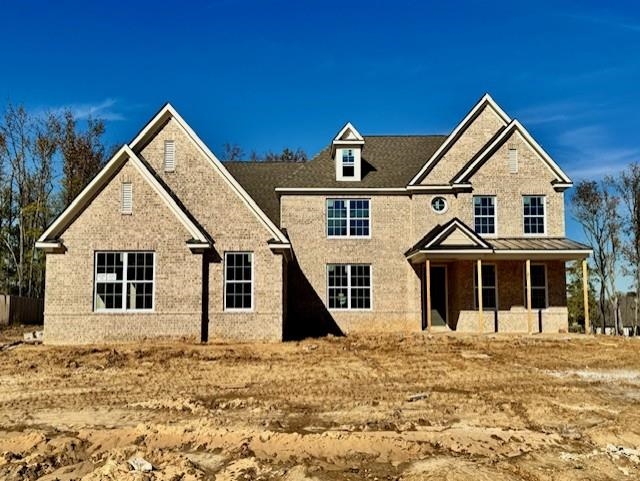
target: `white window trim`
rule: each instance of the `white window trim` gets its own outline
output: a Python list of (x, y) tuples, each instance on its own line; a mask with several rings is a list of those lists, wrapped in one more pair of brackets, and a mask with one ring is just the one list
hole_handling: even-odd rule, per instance
[[(325, 304), (330, 311), (345, 312), (349, 311), (354, 312), (368, 312), (373, 310), (374, 300), (373, 265), (365, 263), (355, 263), (351, 264), (347, 263), (337, 263), (327, 263), (325, 270), (326, 277), (325, 281), (326, 289), (326, 302)], [(369, 275), (370, 304), (369, 308), (351, 308), (351, 266), (369, 266)], [(347, 266), (347, 300), (348, 308), (343, 308), (329, 307), (329, 266)]]
[[(473, 195), (472, 198), (473, 220), (473, 231), (479, 236), (486, 238), (497, 238), (499, 230), (498, 215), (498, 208), (497, 195)], [(475, 209), (475, 197), (492, 197), (494, 200), (494, 233), (480, 233), (475, 231), (475, 222), (476, 218)], [(488, 217), (487, 215), (482, 217)]]
[[(154, 313), (156, 305), (156, 290), (157, 270), (156, 252), (147, 250), (133, 250), (127, 251), (107, 250), (94, 251), (94, 284), (93, 307), (93, 312), (102, 314), (143, 313)], [(153, 256), (153, 272), (152, 291), (152, 307), (149, 309), (126, 308), (126, 288), (128, 281), (127, 277), (128, 253), (151, 253)], [(123, 265), (123, 280), (114, 282), (119, 282), (123, 284), (122, 307), (110, 309), (106, 308), (97, 308), (97, 255), (103, 253), (107, 254), (112, 253), (122, 253), (124, 258)], [(134, 282), (150, 282), (148, 281), (131, 281)]]
[[(249, 312), (254, 312), (255, 308), (255, 256), (253, 251), (224, 251), (224, 260), (223, 267), (224, 271), (223, 276), (223, 310), (226, 312), (238, 313)], [(227, 307), (226, 302), (226, 292), (227, 280), (226, 276), (227, 260), (227, 255), (231, 254), (249, 254), (251, 261), (251, 308), (237, 308)], [(234, 282), (233, 280), (228, 282)]]
[[(548, 236), (548, 228), (547, 221), (548, 215), (547, 196), (543, 194), (523, 194), (522, 197), (521, 210), (522, 216), (522, 229), (523, 236), (528, 237), (544, 237)], [(527, 217), (524, 213), (524, 201), (525, 197), (542, 197), (543, 201), (543, 219), (544, 233), (525, 233), (525, 218)], [(527, 216), (530, 217), (538, 217), (536, 216)]]
[[(549, 306), (549, 299), (548, 276), (548, 268), (546, 263), (531, 263), (531, 266), (543, 266), (545, 274), (545, 283), (544, 287), (545, 291), (545, 308), (536, 308), (532, 307), (533, 310), (538, 310), (547, 309)], [(523, 283), (524, 303), (525, 309), (527, 306), (527, 296), (526, 273), (526, 267), (524, 267), (523, 272)], [(532, 287), (532, 293), (533, 291), (533, 285)]]
[[(429, 201), (429, 205), (431, 209), (435, 214), (440, 215), (445, 214), (449, 209), (449, 203), (446, 197), (445, 197), (441, 195), (437, 195), (432, 197), (431, 197)], [(445, 207), (442, 211), (438, 211), (433, 208), (433, 201), (438, 198), (442, 198), (443, 199), (445, 203)]]
[[(495, 292), (496, 308), (488, 308), (483, 305), (483, 311), (499, 311), (499, 289), (498, 272), (497, 263), (482, 262), (482, 267), (487, 266), (494, 266), (495, 284)], [(477, 274), (477, 266), (474, 262), (473, 267), (474, 271), (473, 278), (473, 282), (474, 286), (473, 290), (474, 294), (474, 307), (477, 311), (478, 307), (478, 297)], [(486, 287), (483, 283), (483, 290)]]
[[(373, 226), (372, 221), (372, 198), (343, 198), (329, 197), (325, 199), (325, 234), (327, 239), (371, 239)], [(350, 210), (350, 201), (361, 201), (363, 200), (367, 200), (369, 204), (369, 235), (350, 235), (350, 223), (351, 219)], [(347, 203), (347, 215), (346, 219), (347, 223), (347, 231), (346, 235), (330, 235), (329, 230), (328, 201), (343, 201)]]

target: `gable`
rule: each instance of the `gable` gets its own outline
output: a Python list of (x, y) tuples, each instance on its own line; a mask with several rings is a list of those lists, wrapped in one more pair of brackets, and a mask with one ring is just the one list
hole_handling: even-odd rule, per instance
[(438, 245), (450, 247), (453, 246), (479, 247), (478, 242), (466, 233), (459, 228), (452, 229), (453, 230), (440, 240)]
[[(128, 147), (124, 145), (62, 213), (55, 219), (38, 240), (36, 246), (40, 248), (55, 248), (61, 246), (60, 238), (73, 222), (85, 214), (86, 209), (90, 207), (103, 193), (105, 189), (110, 189), (109, 210), (104, 216), (113, 215), (120, 220), (123, 215), (120, 208), (121, 193), (120, 189), (123, 181), (133, 184), (133, 211), (144, 205), (143, 201), (136, 202), (137, 195), (136, 191), (140, 189), (153, 193), (157, 200), (163, 204), (167, 210), (183, 227), (185, 231), (185, 240), (190, 246), (211, 247), (212, 240), (160, 181), (142, 160), (137, 157)], [(110, 225), (104, 222), (106, 229)], [(149, 201), (149, 194), (145, 198)]]
[(477, 234), (463, 222), (455, 217), (443, 225), (438, 225), (432, 229), (409, 250), (404, 254), (409, 258), (416, 256), (418, 254), (428, 252), (456, 250), (484, 250), (491, 249), (491, 245)]
[(454, 129), (437, 151), (431, 156), (409, 183), (409, 185), (440, 185), (447, 184), (452, 176), (477, 152), (493, 137), (510, 122), (510, 118), (493, 100), (487, 93)]
[[(454, 175), (449, 181), (454, 184), (465, 184), (482, 171), (486, 171), (486, 175), (492, 176), (499, 175), (509, 179), (517, 178), (522, 179), (528, 178), (539, 180), (543, 178), (552, 182), (557, 189), (563, 189), (571, 186), (571, 180), (534, 139), (530, 135), (518, 121), (514, 120), (497, 136), (491, 141)], [(509, 149), (516, 149), (518, 158), (517, 172), (509, 173)]]
[[(228, 171), (172, 106), (167, 104), (131, 142), (130, 147), (156, 168), (162, 161), (165, 140), (175, 140), (175, 172), (165, 173), (160, 168), (158, 171), (164, 180), (212, 235), (225, 235), (224, 229), (237, 229), (251, 227), (265, 232), (265, 237), (283, 245), (289, 244), (286, 237), (241, 185)], [(239, 226), (238, 221), (242, 222), (245, 226)]]

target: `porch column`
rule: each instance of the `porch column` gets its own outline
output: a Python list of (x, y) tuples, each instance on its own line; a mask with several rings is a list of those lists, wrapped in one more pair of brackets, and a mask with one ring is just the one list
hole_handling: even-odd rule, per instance
[(591, 333), (589, 313), (589, 303), (588, 292), (589, 288), (588, 279), (588, 266), (586, 258), (582, 260), (582, 267), (583, 289), (584, 317), (585, 323), (585, 334), (589, 334)]
[(482, 263), (481, 259), (477, 259), (477, 283), (478, 315), (478, 329), (481, 334), (484, 332), (484, 320), (483, 305), (483, 301), (482, 270)]
[(532, 310), (532, 304), (531, 281), (531, 263), (530, 259), (526, 259), (526, 292), (527, 312), (528, 334), (532, 334), (533, 315)]
[(427, 331), (431, 334), (432, 326), (432, 321), (431, 294), (430, 290), (431, 285), (430, 266), (430, 259), (426, 259), (425, 264), (426, 297), (426, 311)]

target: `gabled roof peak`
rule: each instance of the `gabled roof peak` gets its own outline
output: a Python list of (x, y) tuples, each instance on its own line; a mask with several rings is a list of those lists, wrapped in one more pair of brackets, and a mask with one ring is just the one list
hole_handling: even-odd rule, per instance
[(353, 141), (364, 142), (364, 138), (362, 136), (354, 126), (351, 122), (347, 122), (334, 138), (333, 142), (338, 143), (342, 141)]
[(512, 120), (497, 103), (493, 99), (489, 93), (485, 93), (449, 135), (445, 141), (440, 147), (426, 162), (422, 168), (413, 178), (408, 185), (415, 185), (419, 183), (424, 176), (434, 164), (438, 162), (482, 111), (485, 107), (490, 106), (505, 124), (509, 124)]

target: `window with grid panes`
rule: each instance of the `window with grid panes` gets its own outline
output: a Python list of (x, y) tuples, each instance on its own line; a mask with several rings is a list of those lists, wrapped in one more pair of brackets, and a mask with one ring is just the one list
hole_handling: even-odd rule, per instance
[(253, 308), (253, 254), (250, 252), (227, 252), (225, 255), (225, 281), (224, 288), (225, 310), (248, 310)]
[(495, 196), (474, 196), (473, 200), (474, 206), (474, 220), (475, 232), (479, 234), (496, 234), (496, 203)]
[(152, 310), (154, 305), (154, 286), (155, 254), (151, 252), (95, 252), (95, 291), (94, 310), (99, 311), (105, 311), (114, 310), (129, 311)]
[(368, 237), (370, 234), (370, 199), (327, 199), (327, 235), (330, 237)]
[(525, 234), (545, 234), (545, 196), (523, 196), (523, 203), (524, 231)]
[(328, 300), (329, 309), (371, 309), (371, 266), (358, 264), (354, 265), (338, 264), (331, 264), (327, 266)]

